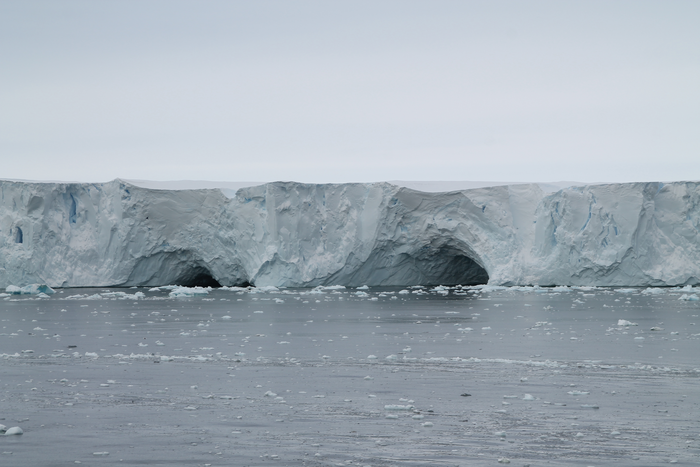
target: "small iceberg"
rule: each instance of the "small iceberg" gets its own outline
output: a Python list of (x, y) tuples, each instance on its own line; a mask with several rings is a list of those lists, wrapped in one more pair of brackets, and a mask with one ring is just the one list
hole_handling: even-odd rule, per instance
[(171, 290), (170, 294), (168, 295), (172, 298), (191, 297), (208, 295), (211, 288), (207, 287), (207, 288), (197, 286), (191, 287), (180, 286)]
[(21, 295), (37, 295), (41, 294), (50, 295), (55, 293), (55, 290), (47, 285), (43, 284), (31, 284), (23, 287), (19, 287), (14, 285), (10, 285), (6, 287), (5, 291), (10, 294)]

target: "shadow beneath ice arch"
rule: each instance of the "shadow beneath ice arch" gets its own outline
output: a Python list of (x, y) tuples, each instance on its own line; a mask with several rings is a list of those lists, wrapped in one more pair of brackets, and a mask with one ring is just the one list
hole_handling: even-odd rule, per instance
[(222, 286), (211, 274), (207, 268), (200, 266), (196, 266), (183, 272), (182, 276), (181, 276), (173, 282), (173, 285), (178, 285), (190, 287), (200, 286), (201, 287), (212, 287), (217, 288)]
[(175, 285), (192, 287), (196, 286), (205, 287), (221, 287), (220, 283), (214, 276), (205, 263), (189, 251), (181, 250), (170, 252), (160, 252), (147, 257), (139, 258), (127, 280), (123, 285), (152, 286)]
[(475, 285), (488, 283), (489, 276), (477, 255), (467, 248), (446, 242), (439, 244), (428, 244), (416, 249), (402, 245), (386, 244), (381, 248), (374, 249), (367, 259), (359, 265), (356, 257), (351, 256), (343, 269), (323, 282), (330, 284), (342, 284), (350, 286), (368, 285), (377, 286), (446, 285)]

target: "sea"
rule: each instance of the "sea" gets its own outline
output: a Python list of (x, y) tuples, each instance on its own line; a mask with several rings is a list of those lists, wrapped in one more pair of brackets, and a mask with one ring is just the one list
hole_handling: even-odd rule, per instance
[(481, 286), (389, 288), (332, 286), (309, 289), (262, 287), (57, 288), (53, 294), (7, 295), (0, 299), (0, 422), (10, 434), (0, 436), (1, 466), (400, 466), (626, 466), (700, 466), (700, 288), (497, 287)]

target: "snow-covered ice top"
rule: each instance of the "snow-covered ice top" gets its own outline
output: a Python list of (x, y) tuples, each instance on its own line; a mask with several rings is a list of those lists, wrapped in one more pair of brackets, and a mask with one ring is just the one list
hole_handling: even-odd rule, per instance
[(270, 286), (369, 285), (437, 285), (485, 283), (499, 285), (674, 286), (700, 283), (700, 184), (696, 182), (640, 183), (574, 186), (551, 193), (536, 184), (496, 186), (441, 193), (422, 192), (388, 183), (319, 185), (282, 182), (246, 187), (225, 193), (220, 189), (180, 190), (148, 189), (120, 180), (100, 184), (0, 182), (0, 287), (45, 284), (51, 287), (83, 286), (242, 285)]

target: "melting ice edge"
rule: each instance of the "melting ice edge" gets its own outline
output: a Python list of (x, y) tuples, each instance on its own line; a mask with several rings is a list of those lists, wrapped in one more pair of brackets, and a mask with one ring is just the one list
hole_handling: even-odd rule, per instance
[(310, 184), (279, 182), (241, 189), (230, 195), (219, 189), (185, 190), (160, 190), (143, 188), (118, 179), (108, 183), (92, 184), (0, 181), (0, 287), (45, 284), (52, 287), (194, 285), (310, 287), (330, 284), (384, 286), (477, 284), (506, 285), (675, 286), (700, 284), (700, 182), (607, 184), (568, 188), (547, 194), (536, 184), (501, 186), (442, 193), (426, 193), (386, 183), (360, 184)]

